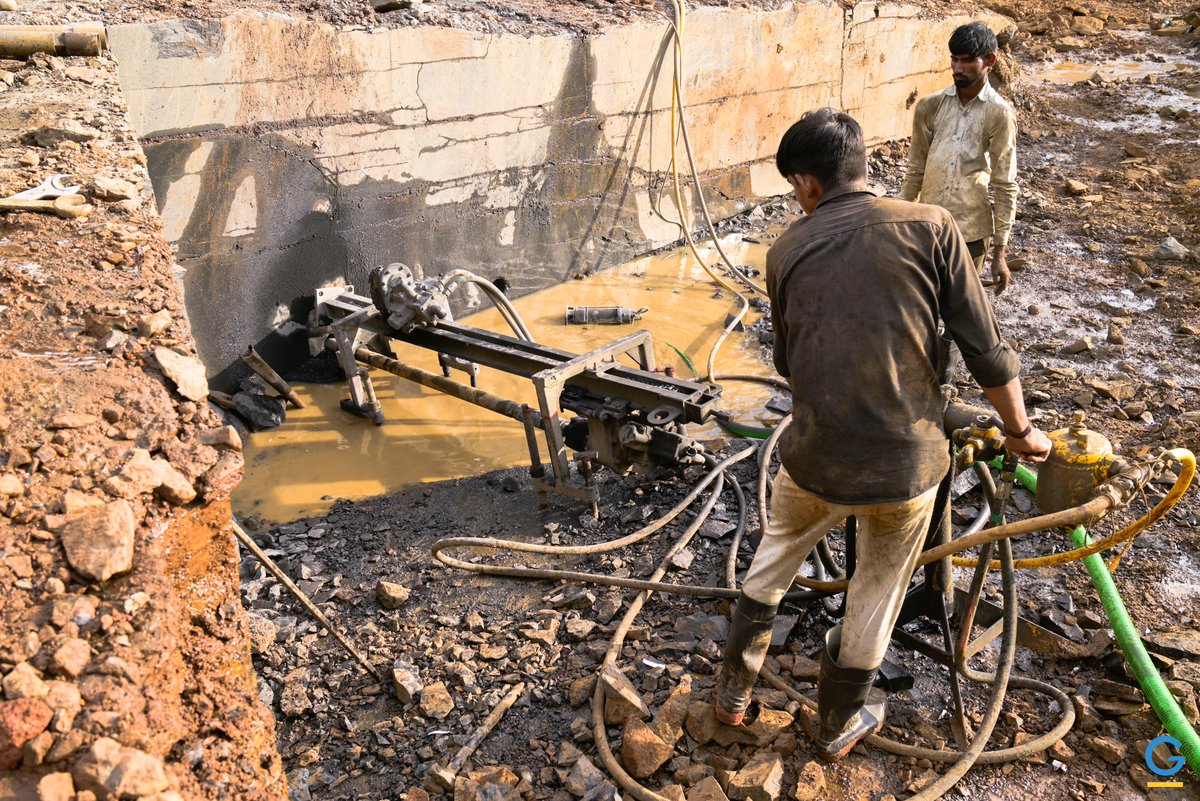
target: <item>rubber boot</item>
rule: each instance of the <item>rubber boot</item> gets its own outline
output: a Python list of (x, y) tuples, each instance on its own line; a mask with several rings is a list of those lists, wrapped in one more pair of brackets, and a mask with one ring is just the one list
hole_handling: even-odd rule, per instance
[(841, 630), (839, 625), (826, 633), (826, 647), (821, 658), (817, 697), (819, 726), (815, 740), (820, 758), (829, 762), (841, 760), (862, 738), (881, 730), (887, 710), (886, 695), (880, 690), (872, 688), (878, 669), (860, 669), (844, 667), (838, 664), (837, 657), (840, 650)]
[(723, 654), (723, 662), (714, 697), (714, 705), (717, 719), (724, 724), (734, 726), (741, 725), (751, 702), (752, 690), (770, 645), (772, 628), (778, 605), (758, 602), (743, 593), (739, 596), (732, 614), (732, 623)]

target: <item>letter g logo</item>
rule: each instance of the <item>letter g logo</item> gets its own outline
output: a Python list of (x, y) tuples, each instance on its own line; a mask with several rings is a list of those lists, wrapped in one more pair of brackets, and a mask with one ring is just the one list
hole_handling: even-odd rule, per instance
[[(1185, 758), (1178, 753), (1181, 746), (1181, 742), (1169, 735), (1163, 735), (1151, 740), (1146, 749), (1144, 757), (1145, 763), (1150, 771), (1159, 776), (1170, 777), (1181, 771), (1185, 764)], [(1166, 760), (1169, 767), (1164, 768), (1155, 763), (1152, 756), (1158, 745), (1168, 744), (1177, 752)]]

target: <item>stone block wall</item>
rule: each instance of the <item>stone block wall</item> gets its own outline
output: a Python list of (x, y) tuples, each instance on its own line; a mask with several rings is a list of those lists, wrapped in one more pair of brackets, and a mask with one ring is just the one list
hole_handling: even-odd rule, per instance
[[(680, 239), (682, 234), (671, 180), (672, 42), (666, 25), (630, 24), (591, 35), (489, 35), (447, 28), (348, 31), (272, 15), (246, 14), (224, 19), (115, 26), (109, 33), (131, 117), (145, 148), (166, 232), (177, 248), (193, 330), (215, 385), (229, 384), (243, 369), (236, 356), (253, 342), (271, 362), (290, 361), (303, 352), (303, 329), (315, 286), (339, 276), (363, 288), (370, 268), (395, 261), (418, 265), (429, 275), (464, 266), (491, 278), (504, 275), (517, 295), (605, 267)], [(873, 143), (907, 136), (914, 99), (948, 82), (945, 40), (968, 16), (927, 18), (913, 7), (862, 2), (849, 11), (823, 2), (799, 2), (771, 12), (701, 8), (688, 16), (684, 45), (686, 115), (703, 191), (715, 215), (727, 216), (788, 188), (772, 166), (779, 135), (805, 110), (824, 105), (842, 106), (859, 118)], [(701, 218), (686, 190), (682, 217), (695, 228)], [(675, 154), (686, 173), (682, 144)]]

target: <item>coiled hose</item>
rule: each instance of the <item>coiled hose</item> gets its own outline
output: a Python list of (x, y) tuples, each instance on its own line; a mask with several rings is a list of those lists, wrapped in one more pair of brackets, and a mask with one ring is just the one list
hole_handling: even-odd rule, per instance
[[(1094, 551), (1082, 559), (1096, 589), (1122, 652), (1144, 694), (1166, 731), (1181, 743), (1181, 751), (1192, 773), (1200, 779), (1200, 737), (1185, 716), (1148, 654), (1136, 627), (1132, 622), (1108, 567), (1098, 553)], [(1180, 483), (1186, 474), (1188, 482), (1195, 470), (1195, 456), (1185, 449), (1174, 449), (1163, 454), (1181, 463), (1180, 478), (1169, 493), (1143, 520), (1155, 517), (1136, 531), (1141, 531), (1164, 513), (1174, 503), (1164, 506), (1173, 496), (1176, 502), (1188, 485)], [(1070, 529), (1070, 536), (1078, 551), (1092, 551), (1095, 546), (1082, 525)], [(1017, 479), (1030, 491), (1036, 492), (1037, 476), (1030, 470), (1018, 470)], [(1137, 527), (1140, 520), (1123, 531)]]

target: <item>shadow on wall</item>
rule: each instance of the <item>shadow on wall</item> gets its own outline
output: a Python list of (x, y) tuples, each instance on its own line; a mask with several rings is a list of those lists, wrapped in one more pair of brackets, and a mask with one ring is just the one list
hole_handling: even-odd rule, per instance
[[(305, 328), (316, 286), (342, 277), (363, 292), (372, 268), (400, 260), (431, 276), (461, 267), (491, 277), (504, 276), (514, 297), (625, 261), (645, 251), (644, 215), (634, 194), (647, 191), (669, 197), (668, 214), (658, 214), (667, 230), (678, 224), (669, 176), (638, 167), (638, 154), (670, 134), (667, 115), (650, 113), (656, 88), (672, 78), (664, 63), (672, 44), (668, 33), (660, 42), (619, 147), (606, 143), (603, 127), (607, 118), (595, 112), (592, 94), (595, 72), (588, 38), (574, 38), (562, 84), (554, 103), (536, 109), (534, 120), (548, 130), (545, 158), (537, 166), (479, 171), (451, 186), (462, 198), (449, 203), (430, 197), (448, 186), (424, 180), (350, 182), (324, 169), (317, 152), (303, 152), (284, 129), (266, 133), (250, 128), (145, 144), (157, 199), (184, 269), (185, 298), (193, 331), (214, 388), (230, 391), (248, 372), (238, 357), (251, 342), (277, 370), (286, 371), (309, 357)], [(732, 193), (749, 193), (748, 177), (737, 170), (715, 177)], [(456, 298), (455, 314), (470, 312), (466, 299)], [(450, 140), (443, 146), (421, 150), (417, 158), (456, 144)], [(727, 196), (714, 190), (718, 204)]]
[(174, 203), (191, 203), (190, 215), (169, 214), (166, 219), (186, 221), (181, 230), (166, 232), (176, 243), (187, 310), (200, 355), (208, 367), (213, 388), (230, 389), (249, 372), (239, 357), (252, 342), (269, 363), (292, 363), (307, 356), (306, 322), (314, 288), (346, 265), (346, 249), (337, 231), (334, 187), (304, 153), (296, 152), (295, 145), (272, 137), (240, 136), (171, 140), (146, 146), (150, 171), (161, 210)]

